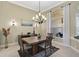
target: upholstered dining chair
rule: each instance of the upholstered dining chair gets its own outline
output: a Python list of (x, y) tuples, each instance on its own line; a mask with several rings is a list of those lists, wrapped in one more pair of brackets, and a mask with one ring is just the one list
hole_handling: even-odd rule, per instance
[(27, 44), (24, 44), (22, 41), (22, 40), (21, 36), (18, 36), (18, 41), (20, 48), (20, 52), (23, 53), (26, 51), (28, 54), (28, 51), (27, 50), (31, 48), (32, 48), (32, 46)]
[(48, 35), (47, 37), (46, 35), (46, 39), (44, 43), (43, 41), (41, 44), (38, 45), (42, 48), (44, 48), (45, 54), (46, 57), (47, 55), (47, 51), (48, 53), (47, 49), (49, 48), (50, 49), (50, 53), (51, 53), (52, 41), (53, 37)]

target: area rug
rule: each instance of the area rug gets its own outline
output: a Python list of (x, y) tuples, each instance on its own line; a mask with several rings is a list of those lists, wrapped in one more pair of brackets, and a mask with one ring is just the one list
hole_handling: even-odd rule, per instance
[(59, 48), (52, 46), (51, 50), (51, 54), (50, 52), (50, 48), (47, 49), (47, 53), (46, 56), (45, 55), (45, 51), (43, 50), (38, 53), (34, 55), (31, 55), (31, 53), (26, 54), (28, 53), (25, 52), (23, 53), (22, 54), (20, 50), (18, 50), (19, 56), (21, 57), (48, 57), (55, 53), (55, 52), (59, 50)]

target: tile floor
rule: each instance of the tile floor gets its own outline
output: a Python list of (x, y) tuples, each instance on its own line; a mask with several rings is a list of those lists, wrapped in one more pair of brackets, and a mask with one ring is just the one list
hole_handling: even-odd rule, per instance
[[(59, 49), (59, 50), (50, 56), (51, 57), (79, 57), (79, 53), (68, 47), (66, 47), (59, 45), (55, 43), (53, 43), (53, 45), (61, 49)], [(19, 48), (19, 46), (17, 45), (13, 45), (15, 46), (10, 46), (9, 48), (0, 50), (0, 57), (19, 57), (19, 55), (17, 51)]]
[(55, 43), (52, 45), (55, 46), (61, 49), (58, 50), (58, 51), (51, 55), (51, 57), (79, 57), (79, 52), (77, 52), (71, 48), (60, 45), (59, 45)]

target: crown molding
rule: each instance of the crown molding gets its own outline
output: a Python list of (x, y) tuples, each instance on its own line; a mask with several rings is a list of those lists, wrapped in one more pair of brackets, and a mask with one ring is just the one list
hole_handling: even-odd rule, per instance
[[(13, 1), (8, 1), (8, 2), (19, 6), (30, 9), (33, 11), (38, 12), (38, 10), (32, 8), (19, 3), (17, 3)], [(50, 7), (46, 9), (41, 11), (41, 12), (45, 12), (52, 9), (53, 8), (59, 5), (64, 3), (64, 1), (60, 2), (52, 6), (51, 4), (51, 7)]]
[(64, 3), (66, 2), (63, 1), (61, 2), (60, 2), (48, 8), (49, 9), (42, 10), (42, 12), (51, 11), (51, 9), (55, 8), (55, 7)]
[(19, 3), (17, 3), (13, 1), (7, 1), (12, 4), (13, 4), (26, 8), (36, 12), (38, 11), (34, 9), (24, 5)]

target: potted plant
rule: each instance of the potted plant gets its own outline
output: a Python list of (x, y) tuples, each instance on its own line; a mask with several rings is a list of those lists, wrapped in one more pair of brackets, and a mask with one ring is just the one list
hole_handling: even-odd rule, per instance
[(7, 37), (10, 33), (10, 28), (4, 29), (6, 28), (2, 28), (3, 34), (5, 37), (5, 48), (8, 48), (8, 44)]

